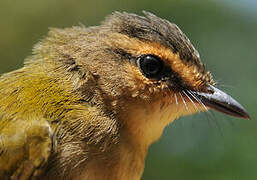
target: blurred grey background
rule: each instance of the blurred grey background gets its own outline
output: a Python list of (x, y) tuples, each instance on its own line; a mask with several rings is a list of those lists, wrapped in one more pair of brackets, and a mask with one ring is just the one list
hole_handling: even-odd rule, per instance
[(177, 24), (189, 38), (200, 53), (202, 60), (213, 74), (218, 83), (218, 86), (240, 102), (248, 111), (252, 119), (250, 121), (233, 118), (215, 112), (201, 113), (193, 116), (181, 118), (165, 129), (163, 137), (156, 143), (151, 146), (147, 159), (143, 180), (150, 180), (160, 179), (193, 180), (257, 180), (257, 111), (253, 108), (257, 108), (257, 34), (257, 0), (251, 0), (134, 0), (36, 0), (0, 0), (0, 74), (22, 67), (24, 58), (30, 55), (33, 45), (46, 35), (49, 27), (68, 27), (83, 24), (87, 26), (99, 24), (105, 16), (114, 11), (124, 11), (142, 14), (141, 10), (146, 10)]

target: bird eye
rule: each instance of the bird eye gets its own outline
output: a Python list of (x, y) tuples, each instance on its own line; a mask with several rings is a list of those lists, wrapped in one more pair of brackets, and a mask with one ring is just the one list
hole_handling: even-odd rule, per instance
[(148, 78), (155, 78), (159, 79), (161, 75), (163, 68), (163, 63), (161, 59), (153, 55), (143, 55), (138, 59), (137, 64), (144, 75)]

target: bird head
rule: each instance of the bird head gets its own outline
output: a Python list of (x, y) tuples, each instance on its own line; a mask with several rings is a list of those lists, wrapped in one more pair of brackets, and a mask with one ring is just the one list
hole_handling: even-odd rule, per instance
[[(76, 64), (76, 69), (85, 73), (89, 72), (96, 80), (95, 86), (93, 94), (98, 101), (95, 103), (103, 107), (108, 112), (119, 119), (120, 123), (124, 129), (125, 134), (129, 134), (138, 145), (143, 143), (147, 146), (160, 137), (165, 126), (170, 123), (175, 119), (183, 116), (210, 109), (214, 109), (233, 116), (244, 118), (249, 118), (247, 112), (241, 105), (228, 95), (215, 87), (215, 83), (210, 72), (205, 67), (201, 61), (199, 54), (185, 35), (176, 25), (158, 17), (148, 12), (143, 12), (145, 16), (139, 16), (134, 14), (116, 12), (111, 15), (99, 26), (87, 28), (74, 28), (63, 30), (52, 30), (52, 38), (57, 39), (62, 46), (55, 46), (71, 61), (67, 68), (71, 69), (70, 64)], [(88, 91), (89, 87), (87, 84), (83, 85), (82, 80), (74, 82), (79, 82), (81, 91)]]

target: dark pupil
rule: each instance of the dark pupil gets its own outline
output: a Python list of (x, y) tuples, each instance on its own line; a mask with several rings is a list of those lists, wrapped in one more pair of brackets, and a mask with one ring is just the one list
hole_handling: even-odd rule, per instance
[(147, 77), (152, 78), (156, 78), (158, 77), (154, 77), (159, 75), (162, 69), (163, 65), (161, 60), (157, 57), (151, 55), (147, 55), (147, 56), (142, 57), (140, 61), (140, 67), (143, 72)]
[(156, 74), (154, 73), (158, 72), (158, 62), (157, 62), (154, 60), (149, 60), (151, 61), (147, 62), (146, 61), (145, 68), (150, 74)]

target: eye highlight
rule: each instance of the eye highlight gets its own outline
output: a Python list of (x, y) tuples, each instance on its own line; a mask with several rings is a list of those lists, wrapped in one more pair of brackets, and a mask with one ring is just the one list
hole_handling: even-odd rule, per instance
[(137, 60), (137, 64), (143, 74), (148, 78), (160, 79), (164, 68), (164, 64), (162, 60), (158, 57), (150, 54), (146, 55), (144, 55), (138, 58)]

